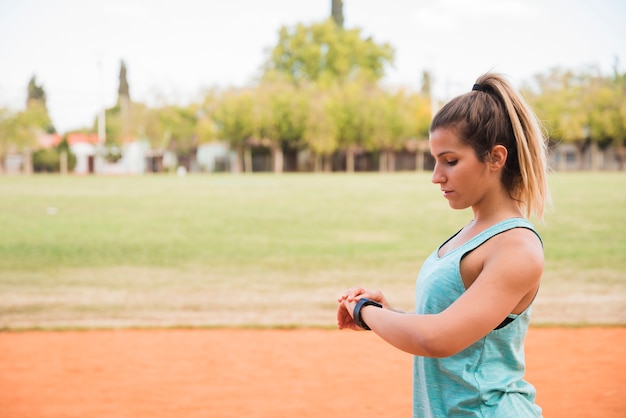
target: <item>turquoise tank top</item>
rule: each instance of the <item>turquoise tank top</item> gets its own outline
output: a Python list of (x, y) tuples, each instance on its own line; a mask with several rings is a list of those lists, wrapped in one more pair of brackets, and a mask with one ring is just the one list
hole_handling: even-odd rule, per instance
[[(413, 374), (413, 418), (469, 417), (516, 417), (542, 417), (542, 409), (535, 404), (535, 388), (523, 379), (525, 370), (524, 341), (528, 329), (533, 303), (519, 315), (509, 315), (509, 323), (494, 330), (459, 353), (446, 358), (432, 358), (415, 356)], [(480, 233), (461, 246), (450, 251), (442, 257), (438, 256), (439, 247), (426, 259), (419, 273), (416, 285), (416, 314), (435, 314), (444, 310), (466, 291), (460, 275), (460, 264), (462, 257), (496, 235), (513, 228), (527, 228), (538, 234), (527, 220), (520, 218), (512, 218), (501, 222)]]

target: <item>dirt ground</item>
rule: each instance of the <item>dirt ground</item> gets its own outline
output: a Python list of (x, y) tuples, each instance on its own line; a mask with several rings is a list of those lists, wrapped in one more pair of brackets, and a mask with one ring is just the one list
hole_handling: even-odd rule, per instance
[[(411, 357), (388, 346), (371, 333), (312, 329), (288, 330), (120, 330), (73, 332), (0, 332), (0, 418), (40, 418), (87, 417), (91, 418), (158, 417), (304, 417), (409, 417), (411, 413)], [(569, 418), (586, 417), (621, 418), (626, 416), (626, 355), (626, 327), (608, 328), (531, 328), (527, 341), (527, 379), (537, 387), (539, 402), (547, 418)]]

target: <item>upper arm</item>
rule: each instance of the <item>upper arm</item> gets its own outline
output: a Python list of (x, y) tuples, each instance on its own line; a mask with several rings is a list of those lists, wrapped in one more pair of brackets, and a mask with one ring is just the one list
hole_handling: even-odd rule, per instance
[(486, 335), (499, 325), (507, 316), (522, 304), (528, 305), (537, 290), (543, 269), (543, 250), (540, 242), (531, 230), (524, 229), (513, 229), (501, 235), (482, 252), (482, 269), (476, 279), (460, 298), (437, 316), (438, 335), (432, 337), (446, 354), (450, 355), (460, 351)]
[(539, 240), (531, 230), (517, 228), (494, 237), (471, 254), (479, 266), (476, 278), (463, 294), (445, 310), (437, 314), (422, 315), (408, 314), (401, 314), (387, 310), (367, 309), (363, 312), (366, 323), (380, 336), (391, 344), (402, 350), (416, 355), (434, 357), (446, 357), (456, 354), (485, 336), (500, 324), (513, 310), (524, 308), (531, 302), (538, 287), (543, 269), (543, 249)]

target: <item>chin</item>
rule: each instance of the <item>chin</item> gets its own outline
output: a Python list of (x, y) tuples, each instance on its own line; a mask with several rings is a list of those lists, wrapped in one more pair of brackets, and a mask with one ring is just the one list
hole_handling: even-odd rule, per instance
[(470, 205), (460, 204), (452, 202), (449, 202), (450, 209), (451, 208), (457, 210), (462, 210), (466, 209), (471, 206)]

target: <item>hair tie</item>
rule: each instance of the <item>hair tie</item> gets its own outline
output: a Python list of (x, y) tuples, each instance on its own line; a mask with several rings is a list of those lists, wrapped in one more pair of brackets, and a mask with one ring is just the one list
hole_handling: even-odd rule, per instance
[(479, 84), (474, 84), (472, 88), (472, 90), (481, 91), (481, 92), (485, 92), (487, 91), (487, 87), (483, 86)]

